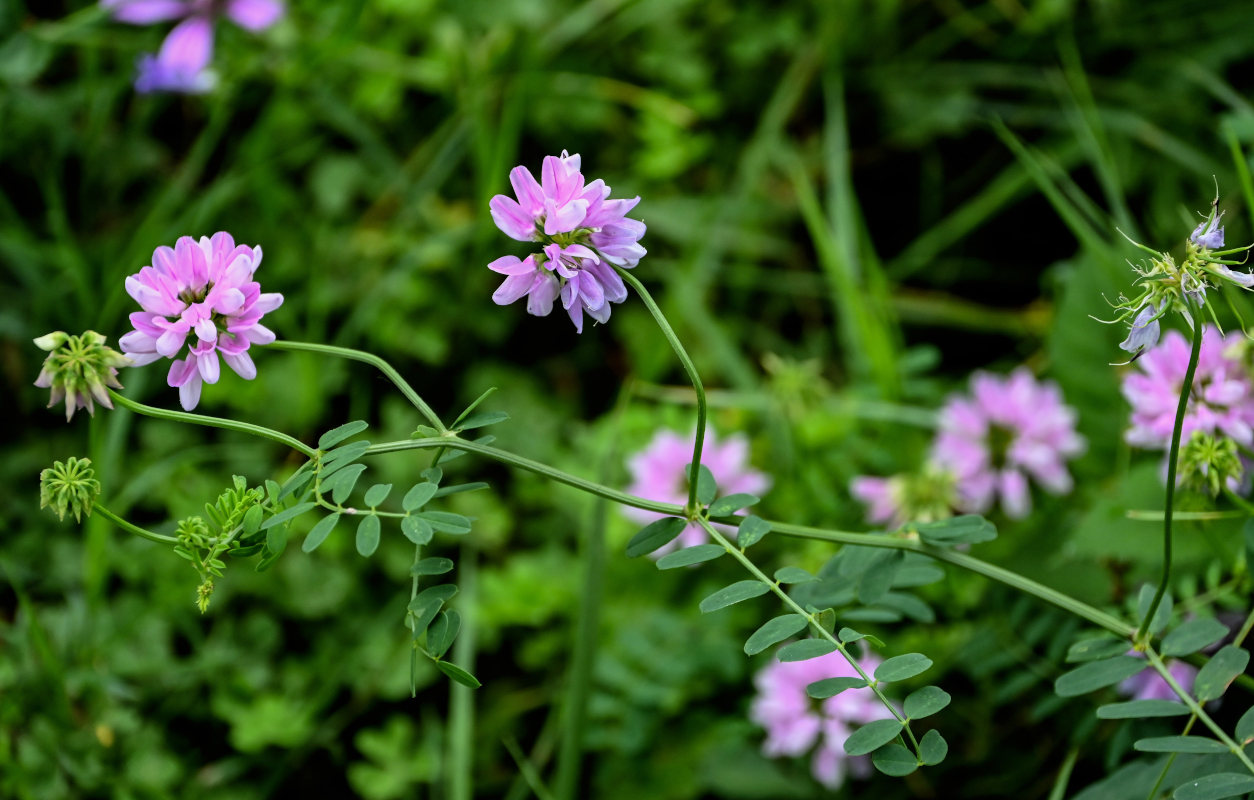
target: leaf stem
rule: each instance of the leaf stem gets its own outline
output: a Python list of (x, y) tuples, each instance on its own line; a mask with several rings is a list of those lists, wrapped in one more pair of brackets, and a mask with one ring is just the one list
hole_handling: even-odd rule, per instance
[(1185, 704), (1190, 710), (1216, 737), (1223, 744), (1235, 755), (1250, 772), (1254, 774), (1254, 764), (1245, 753), (1242, 747), (1230, 738), (1223, 729), (1209, 716), (1198, 702), (1186, 691), (1178, 683), (1159, 655), (1150, 647), (1146, 647), (1145, 654), (1153, 667), (1167, 683), (1173, 691)]
[(1193, 323), (1193, 336), (1190, 357), (1182, 384), (1174, 422), (1168, 460), (1167, 482), (1164, 511), (1163, 570), (1157, 590), (1145, 616), (1136, 632), (1135, 642), (1148, 642), (1150, 623), (1159, 607), (1170, 580), (1172, 557), (1172, 530), (1174, 495), (1178, 465), (1179, 447), (1184, 419), (1200, 354), (1200, 349), (1204, 333), (1204, 325), (1200, 319)]
[(155, 533), (135, 525), (127, 521), (97, 502), (92, 510), (113, 522), (117, 526), (137, 536), (155, 542), (165, 544), (178, 544), (177, 538)]
[(696, 496), (707, 418), (707, 401), (703, 384), (688, 353), (679, 340), (663, 313), (644, 286), (636, 277), (626, 270), (615, 266), (616, 271), (638, 294), (675, 353), (693, 386), (697, 401), (697, 418), (692, 461), (690, 467), (688, 500), (685, 510), (685, 517), (694, 514), (700, 507)]
[(146, 416), (204, 426), (236, 431), (271, 440), (285, 445), (311, 458), (316, 455), (316, 451), (293, 437), (266, 427), (229, 419), (158, 408), (142, 404), (126, 397), (109, 388), (110, 398), (127, 409)]

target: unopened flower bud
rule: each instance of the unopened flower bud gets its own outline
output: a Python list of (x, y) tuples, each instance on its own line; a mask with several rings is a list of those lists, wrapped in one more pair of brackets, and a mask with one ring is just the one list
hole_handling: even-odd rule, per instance
[(49, 353), (35, 382), (36, 387), (51, 389), (49, 408), (64, 398), (66, 406), (66, 420), (70, 420), (77, 409), (84, 408), (94, 415), (93, 400), (108, 408), (113, 408), (106, 387), (123, 388), (117, 380), (117, 368), (131, 365), (129, 358), (105, 345), (106, 337), (96, 332), (89, 330), (78, 336), (69, 335), (61, 331), (56, 331), (33, 340), (36, 346)]
[(56, 461), (52, 467), (42, 470), (40, 474), (40, 508), (49, 507), (63, 520), (67, 511), (72, 511), (76, 521), (81, 522), (82, 516), (90, 516), (95, 497), (101, 492), (99, 481), (95, 479), (90, 459), (70, 457), (66, 462)]

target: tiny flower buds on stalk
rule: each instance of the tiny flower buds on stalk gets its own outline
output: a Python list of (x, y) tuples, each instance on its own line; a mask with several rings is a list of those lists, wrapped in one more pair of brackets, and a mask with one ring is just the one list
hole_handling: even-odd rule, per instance
[(131, 365), (132, 361), (122, 354), (104, 345), (106, 337), (89, 329), (80, 336), (69, 335), (59, 330), (33, 340), (36, 346), (48, 353), (34, 386), (51, 389), (49, 408), (64, 398), (66, 406), (66, 420), (70, 420), (77, 409), (84, 408), (94, 415), (93, 399), (107, 408), (113, 408), (106, 387), (122, 388), (117, 379), (117, 368)]
[(76, 521), (81, 522), (82, 516), (90, 516), (95, 498), (101, 493), (100, 482), (95, 479), (90, 459), (71, 457), (65, 462), (58, 461), (51, 467), (40, 472), (40, 508), (51, 507), (62, 521), (67, 511), (72, 511)]

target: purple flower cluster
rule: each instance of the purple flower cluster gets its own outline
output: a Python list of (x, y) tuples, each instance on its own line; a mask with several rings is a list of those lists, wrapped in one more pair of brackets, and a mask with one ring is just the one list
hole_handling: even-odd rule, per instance
[(621, 303), (627, 296), (626, 286), (614, 267), (633, 268), (647, 251), (638, 243), (646, 231), (644, 223), (625, 216), (640, 199), (609, 199), (610, 189), (601, 179), (586, 184), (580, 169), (580, 156), (563, 153), (560, 157), (548, 156), (544, 159), (539, 183), (527, 168), (517, 165), (509, 175), (517, 199), (498, 194), (490, 200), (490, 212), (499, 229), (515, 240), (540, 243), (541, 250), (522, 259), (508, 255), (490, 263), (488, 268), (507, 277), (492, 296), (497, 305), (507, 305), (527, 295), (527, 311), (536, 316), (549, 315), (558, 297), (580, 334), (585, 312), (597, 322), (606, 323), (611, 313), (610, 303)]
[[(856, 726), (892, 717), (891, 712), (880, 703), (869, 688), (851, 689), (821, 701), (811, 700), (805, 688), (815, 681), (837, 677), (857, 677), (857, 673), (840, 652), (833, 653), (803, 661), (785, 662), (773, 661), (754, 677), (758, 693), (750, 706), (750, 719), (765, 729), (767, 734), (762, 750), (768, 757), (799, 756), (814, 748), (811, 767), (815, 779), (831, 789), (839, 788), (848, 772), (862, 778), (870, 773), (870, 762), (866, 757), (851, 758), (844, 753), (843, 745)], [(859, 665), (866, 674), (873, 674), (880, 662), (873, 654), (859, 659)]]
[(144, 309), (129, 316), (134, 329), (119, 340), (123, 351), (136, 367), (186, 352), (186, 357), (171, 364), (167, 383), (179, 389), (182, 408), (191, 411), (198, 404), (203, 383), (216, 383), (220, 376), (219, 356), (240, 376), (250, 381), (257, 373), (248, 351), (252, 344), (269, 344), (276, 335), (259, 322), (264, 314), (279, 307), (284, 300), (280, 293), (262, 293), (253, 276), (262, 259), (262, 248), (236, 244), (230, 234), (221, 231), (210, 238), (180, 237), (173, 249), (163, 246), (154, 251), (152, 263), (126, 279), (126, 290)]
[(216, 78), (208, 68), (212, 59), (214, 18), (222, 14), (241, 27), (256, 33), (275, 24), (285, 11), (281, 0), (101, 0), (101, 4), (118, 21), (131, 24), (145, 25), (174, 20), (181, 20), (168, 34), (157, 54), (144, 54), (139, 61), (135, 87), (141, 93), (164, 91), (190, 93), (200, 93), (212, 89)]
[[(1250, 375), (1238, 355), (1227, 352), (1229, 344), (1217, 329), (1208, 325), (1204, 330), (1196, 371), (1182, 426), (1182, 441), (1187, 441), (1195, 430), (1212, 435), (1223, 435), (1246, 447), (1254, 443), (1254, 397)], [(1180, 395), (1190, 355), (1190, 345), (1178, 331), (1168, 331), (1157, 346), (1147, 351), (1136, 363), (1137, 369), (1128, 373), (1123, 379), (1122, 392), (1132, 407), (1131, 426), (1125, 437), (1130, 445), (1151, 449), (1168, 450)]]
[[(692, 461), (695, 434), (686, 437), (669, 430), (659, 430), (646, 447), (629, 458), (628, 467), (633, 479), (626, 492), (654, 501), (684, 505), (688, 498), (688, 467)], [(706, 430), (701, 461), (710, 471), (723, 495), (742, 493), (760, 495), (770, 487), (771, 481), (767, 475), (752, 468), (749, 463), (749, 442), (743, 435), (731, 435), (720, 443), (713, 430)], [(694, 524), (687, 527), (676, 540), (655, 551), (652, 555), (658, 557), (678, 548), (705, 543), (709, 537), (703, 529)], [(664, 515), (624, 506), (623, 513), (635, 522), (646, 523), (659, 519)]]

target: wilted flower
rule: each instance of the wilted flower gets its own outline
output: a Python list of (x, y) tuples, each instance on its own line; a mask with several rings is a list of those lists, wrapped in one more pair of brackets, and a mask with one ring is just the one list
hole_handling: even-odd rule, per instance
[(1132, 353), (1134, 358), (1147, 349), (1151, 348), (1157, 344), (1160, 334), (1160, 325), (1158, 320), (1161, 315), (1157, 307), (1147, 303), (1137, 314), (1131, 325), (1127, 338), (1118, 346), (1123, 350)]
[[(626, 492), (653, 501), (683, 505), (687, 502), (689, 490), (688, 468), (692, 461), (695, 434), (686, 437), (669, 430), (659, 430), (645, 448), (627, 459), (632, 481)], [(771, 481), (767, 475), (752, 468), (749, 463), (749, 441), (742, 435), (731, 435), (720, 443), (713, 430), (707, 429), (704, 441), (701, 463), (709, 469), (719, 488), (720, 495), (743, 493), (759, 495), (769, 488)], [(676, 539), (651, 554), (658, 557), (678, 548), (704, 543), (708, 538), (704, 529), (692, 523)], [(636, 521), (647, 524), (666, 515), (624, 506), (623, 514)]]
[(1219, 223), (1224, 213), (1215, 214), (1213, 210), (1211, 215), (1204, 221), (1197, 226), (1190, 236), (1190, 241), (1202, 247), (1214, 250), (1221, 250), (1224, 246), (1224, 228)]
[[(766, 730), (767, 738), (763, 745), (764, 754), (771, 757), (803, 755), (817, 744), (811, 763), (814, 777), (829, 788), (838, 788), (843, 782), (847, 772), (863, 777), (870, 773), (869, 759), (862, 757), (851, 758), (845, 754), (843, 747), (845, 741), (856, 727), (876, 720), (891, 718), (892, 714), (875, 696), (869, 688), (850, 689), (821, 701), (810, 698), (806, 691), (807, 686), (816, 681), (836, 677), (856, 677), (857, 673), (840, 652), (801, 661), (789, 662), (772, 661), (756, 675), (755, 682), (758, 692), (750, 706), (750, 719)], [(870, 653), (857, 661), (865, 673), (872, 674), (881, 661)]]
[[(1198, 362), (1182, 425), (1182, 440), (1188, 441), (1196, 430), (1210, 435), (1221, 434), (1247, 446), (1254, 443), (1254, 399), (1251, 395), (1251, 382), (1241, 361), (1227, 354), (1224, 336), (1211, 325), (1204, 329)], [(1178, 331), (1169, 331), (1159, 345), (1145, 353), (1137, 363), (1137, 369), (1128, 373), (1122, 381), (1122, 393), (1132, 406), (1131, 427), (1124, 437), (1133, 446), (1154, 449), (1167, 449), (1172, 435), (1179, 398), (1190, 356), (1191, 346)]]
[(528, 312), (538, 316), (547, 315), (559, 296), (578, 332), (582, 332), (584, 311), (599, 323), (609, 320), (611, 304), (624, 301), (627, 295), (626, 287), (614, 267), (633, 268), (646, 251), (638, 242), (645, 232), (645, 224), (624, 216), (638, 203), (640, 198), (609, 200), (610, 189), (600, 178), (586, 185), (580, 170), (580, 156), (563, 153), (560, 157), (548, 156), (544, 159), (540, 183), (524, 166), (515, 167), (509, 176), (517, 199), (498, 194), (490, 200), (490, 212), (499, 229), (515, 240), (540, 243), (541, 249), (524, 259), (509, 255), (489, 263), (489, 268), (508, 277), (492, 296), (495, 303), (505, 305), (529, 295)]
[(867, 507), (866, 521), (894, 529), (909, 521), (931, 522), (952, 516), (952, 509), (958, 505), (956, 478), (950, 470), (928, 463), (919, 474), (901, 474), (890, 477), (860, 476), (854, 478), (850, 484), (851, 494)]
[(126, 279), (126, 290), (144, 309), (129, 316), (136, 329), (120, 339), (121, 348), (139, 366), (163, 357), (176, 358), (192, 334), (185, 359), (175, 361), (168, 374), (168, 385), (179, 388), (182, 407), (190, 412), (198, 403), (203, 383), (216, 383), (220, 375), (219, 355), (237, 374), (250, 381), (257, 373), (248, 351), (252, 344), (269, 344), (276, 336), (260, 322), (263, 315), (279, 307), (284, 300), (280, 293), (263, 294), (253, 276), (262, 259), (262, 247), (236, 246), (230, 234), (221, 231), (210, 238), (179, 237), (174, 249), (163, 246), (154, 250), (153, 263)]
[(1053, 494), (1069, 493), (1073, 482), (1064, 462), (1083, 452), (1086, 442), (1075, 430), (1075, 411), (1064, 404), (1059, 386), (1049, 381), (1039, 382), (1022, 366), (1004, 379), (981, 371), (971, 376), (971, 395), (952, 395), (940, 413), (940, 429), (933, 446), (933, 461), (956, 474), (961, 509), (977, 514), (989, 510), (1000, 495), (1001, 506), (1008, 516), (1021, 519), (1030, 509), (1029, 477)]
[(80, 336), (71, 336), (59, 330), (34, 340), (35, 345), (50, 354), (45, 358), (35, 386), (51, 389), (49, 408), (64, 398), (66, 407), (66, 420), (70, 420), (77, 409), (84, 408), (94, 415), (93, 399), (107, 408), (113, 408), (106, 387), (123, 388), (117, 380), (117, 368), (132, 365), (132, 360), (105, 345), (106, 337), (89, 329)]
[(284, 13), (284, 5), (278, 0), (101, 0), (101, 4), (120, 22), (143, 25), (178, 19), (182, 21), (172, 29), (156, 55), (146, 54), (140, 58), (135, 86), (138, 92), (166, 91), (194, 93), (207, 91), (213, 87), (216, 77), (207, 69), (213, 54), (213, 25), (215, 16), (224, 15), (242, 28), (256, 32), (272, 26)]
[(58, 518), (63, 520), (67, 511), (71, 511), (80, 523), (82, 516), (90, 516), (95, 498), (101, 491), (100, 483), (95, 478), (90, 459), (71, 457), (65, 462), (58, 461), (51, 467), (40, 472), (40, 508), (51, 506)]

